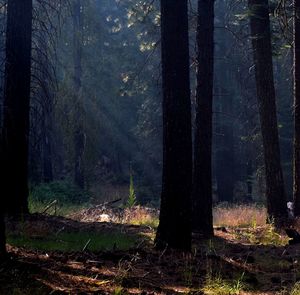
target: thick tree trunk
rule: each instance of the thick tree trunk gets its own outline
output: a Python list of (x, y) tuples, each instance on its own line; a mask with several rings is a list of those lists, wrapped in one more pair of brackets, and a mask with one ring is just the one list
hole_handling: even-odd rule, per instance
[(219, 112), (216, 117), (218, 126), (216, 142), (216, 167), (215, 172), (217, 184), (218, 202), (232, 202), (234, 198), (235, 168), (233, 120), (231, 115), (234, 109), (233, 104), (234, 95), (232, 71), (233, 73), (232, 61), (229, 60), (228, 53), (231, 47), (232, 37), (230, 33), (226, 30), (227, 22), (225, 13), (223, 12), (229, 9), (226, 0), (221, 0), (216, 3), (217, 8), (216, 11), (220, 11), (216, 18), (217, 20), (216, 26), (219, 28), (216, 32), (216, 53), (217, 57), (216, 62), (216, 81), (215, 86), (216, 100), (216, 105), (219, 106)]
[(9, 214), (18, 215), (28, 212), (28, 206), (27, 202), (28, 196), (28, 153), (29, 119), (30, 89), (31, 73), (31, 50), (32, 28), (32, 0), (8, 0), (7, 13), (6, 52), (5, 75), (4, 104), (3, 139), (4, 172), (5, 188), (6, 194), (4, 200), (6, 204), (6, 209)]
[(197, 43), (197, 61), (198, 65), (197, 74), (196, 113), (194, 149), (194, 169), (192, 202), (193, 230), (202, 234), (208, 237), (213, 235), (212, 197), (212, 140), (213, 100), (213, 87), (214, 65), (214, 0), (198, 0), (198, 7)]
[(6, 251), (6, 247), (5, 230), (4, 217), (1, 211), (0, 214), (0, 261), (5, 257)]
[(278, 130), (274, 81), (273, 72), (273, 68), (270, 25), (268, 0), (249, 0), (250, 22), (251, 34), (254, 58), (255, 71), (257, 94), (263, 144), (265, 168), (267, 208), (269, 217), (275, 219), (275, 222), (279, 221), (287, 216), (286, 203), (286, 198), (285, 194), (280, 152)]
[(294, 0), (294, 160), (294, 187), (293, 191), (294, 197), (294, 213), (296, 217), (300, 216), (300, 0)]
[(187, 8), (187, 1), (161, 0), (162, 71), (163, 87), (163, 172), (163, 176), (161, 200), (160, 223), (158, 229), (156, 239), (156, 244), (157, 248), (163, 248), (167, 246), (171, 248), (183, 250), (190, 250), (191, 246), (191, 199), (192, 177), (192, 151), (191, 118), (190, 86), (189, 73), (188, 17)]
[(85, 185), (84, 172), (84, 162), (85, 140), (85, 136), (83, 128), (83, 113), (82, 90), (82, 60), (83, 32), (82, 5), (81, 0), (76, 0), (74, 4), (73, 16), (74, 36), (74, 86), (75, 102), (74, 131), (75, 162), (74, 181), (76, 185), (82, 189), (84, 189)]

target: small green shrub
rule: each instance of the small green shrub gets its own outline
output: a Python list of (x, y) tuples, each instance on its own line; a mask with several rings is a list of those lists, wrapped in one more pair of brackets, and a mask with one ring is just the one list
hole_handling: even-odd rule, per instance
[(131, 173), (130, 178), (129, 194), (128, 199), (126, 205), (127, 208), (131, 208), (135, 206), (137, 203), (136, 193), (135, 192), (133, 179), (133, 175)]
[(48, 203), (51, 201), (56, 200), (59, 202), (69, 204), (67, 203), (78, 204), (86, 203), (90, 198), (90, 193), (81, 190), (73, 184), (67, 181), (56, 181), (54, 182), (41, 184), (32, 188), (31, 195), (32, 201), (37, 201), (41, 203)]

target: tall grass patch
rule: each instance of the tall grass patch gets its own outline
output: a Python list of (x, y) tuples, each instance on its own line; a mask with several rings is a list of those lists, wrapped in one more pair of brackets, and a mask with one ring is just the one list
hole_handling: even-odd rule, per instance
[(264, 207), (257, 205), (234, 205), (222, 204), (216, 207), (215, 207), (213, 212), (214, 216), (214, 226), (241, 227), (246, 227), (250, 226), (251, 227), (262, 226), (266, 225), (267, 215), (266, 209)]

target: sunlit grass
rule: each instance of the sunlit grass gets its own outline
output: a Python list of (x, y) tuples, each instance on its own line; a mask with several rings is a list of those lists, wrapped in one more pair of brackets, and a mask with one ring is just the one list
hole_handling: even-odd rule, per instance
[(241, 227), (245, 227), (249, 226), (251, 227), (262, 226), (266, 224), (267, 217), (267, 213), (265, 208), (260, 206), (254, 205), (222, 205), (222, 204), (214, 208), (214, 226)]
[[(46, 212), (47, 214), (52, 215), (62, 216), (65, 217), (75, 212), (78, 212), (89, 207), (91, 205), (87, 203), (81, 204), (75, 204), (58, 202), (57, 203), (49, 208)], [(43, 213), (47, 207), (50, 203), (42, 202), (43, 201), (34, 200), (31, 198), (29, 198), (29, 202), (28, 207), (29, 205), (29, 211), (31, 214), (38, 213)]]
[(236, 280), (229, 281), (225, 280), (220, 276), (222, 275), (214, 275), (216, 276), (209, 274), (206, 278), (203, 288), (200, 290), (206, 295), (236, 295), (241, 294), (241, 293), (243, 289), (242, 277)]
[(296, 282), (296, 283), (293, 287), (290, 293), (290, 295), (300, 295), (300, 282)]

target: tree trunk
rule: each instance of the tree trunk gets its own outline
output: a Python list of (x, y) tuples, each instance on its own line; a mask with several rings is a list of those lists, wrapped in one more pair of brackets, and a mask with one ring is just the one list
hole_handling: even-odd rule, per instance
[(269, 9), (268, 0), (249, 0), (250, 20), (251, 35), (252, 41), (254, 60), (257, 94), (263, 144), (265, 168), (266, 186), (266, 194), (268, 215), (276, 222), (287, 217), (286, 202), (286, 198), (285, 194), (280, 152), (278, 130), (276, 104), (273, 70), (270, 23), (269, 14)]
[(212, 197), (212, 140), (213, 100), (213, 87), (214, 65), (214, 1), (208, 0), (198, 0), (198, 7), (197, 43), (197, 61), (198, 65), (197, 74), (196, 113), (194, 148), (194, 158), (193, 197), (192, 201), (193, 215), (193, 230), (203, 234), (208, 237), (213, 235)]
[(294, 196), (294, 212), (295, 216), (300, 217), (300, 0), (294, 0), (294, 160), (294, 187), (293, 192)]
[(218, 202), (232, 202), (234, 198), (235, 168), (234, 145), (233, 118), (232, 120), (233, 108), (233, 100), (235, 94), (233, 88), (234, 79), (232, 73), (234, 71), (231, 60), (229, 60), (229, 54), (231, 46), (231, 42), (233, 42), (231, 34), (226, 30), (227, 22), (225, 13), (223, 12), (229, 9), (226, 0), (221, 0), (216, 3), (216, 9), (219, 13), (216, 18), (218, 30), (216, 32), (216, 70), (216, 81), (215, 85), (216, 101), (215, 105), (219, 107), (219, 112), (216, 116), (218, 129), (217, 131), (216, 146), (216, 168), (215, 172), (217, 184)]
[(6, 253), (6, 247), (5, 230), (4, 217), (1, 211), (0, 214), (0, 262), (5, 255)]
[(84, 189), (85, 185), (84, 172), (84, 162), (85, 140), (85, 136), (83, 128), (83, 113), (82, 90), (82, 66), (83, 26), (83, 18), (82, 5), (81, 0), (76, 0), (74, 4), (73, 16), (74, 36), (74, 83), (75, 105), (74, 126), (75, 130), (74, 135), (75, 161), (74, 182), (79, 188)]
[(31, 79), (31, 51), (32, 29), (32, 0), (8, 0), (7, 13), (6, 52), (4, 102), (3, 137), (4, 175), (5, 190), (7, 194), (4, 199), (7, 212), (13, 215), (19, 215), (28, 212), (28, 206), (27, 202), (28, 196), (28, 148), (29, 126), (30, 85)]
[(190, 86), (189, 71), (188, 17), (187, 8), (187, 1), (161, 0), (161, 28), (162, 62), (163, 104), (163, 173), (161, 201), (160, 222), (157, 233), (156, 240), (156, 246), (161, 249), (167, 246), (171, 248), (183, 250), (190, 250), (191, 246), (191, 198), (192, 176), (192, 151), (191, 118)]

